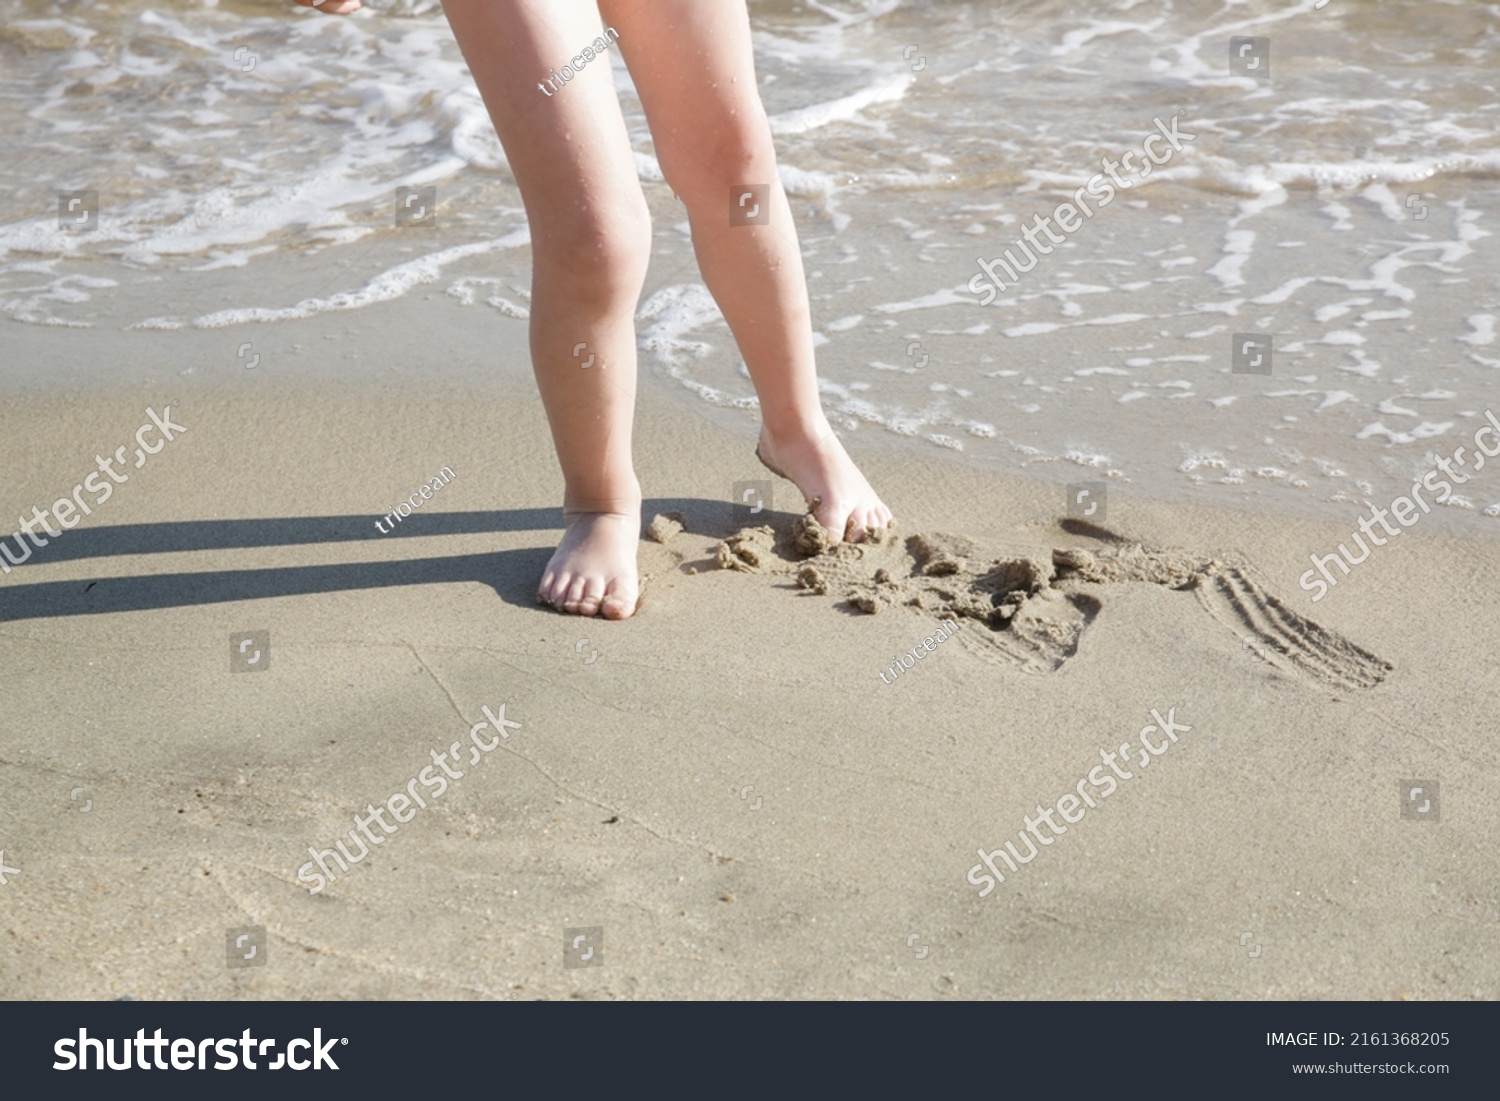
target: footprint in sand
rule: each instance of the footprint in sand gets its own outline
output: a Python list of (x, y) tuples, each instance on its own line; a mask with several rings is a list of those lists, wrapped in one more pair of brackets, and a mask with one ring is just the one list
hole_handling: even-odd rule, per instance
[(865, 544), (834, 544), (810, 514), (780, 533), (768, 526), (741, 529), (718, 545), (715, 562), (720, 568), (787, 576), (808, 593), (840, 597), (847, 608), (870, 614), (905, 607), (932, 618), (964, 618), (981, 622), (990, 630), (961, 634), (971, 649), (1029, 672), (1051, 672), (1076, 654), (1082, 634), (1100, 611), (1102, 590), (1116, 583), (1151, 583), (1194, 595), (1201, 608), (1231, 631), (1248, 655), (1288, 674), (1344, 690), (1372, 688), (1393, 668), (1388, 662), (1295, 611), (1257, 584), (1244, 568), (1216, 558), (1122, 544), (1099, 550), (1053, 549), (1049, 561), (1039, 557), (992, 558), (965, 537), (919, 533), (900, 539), (891, 531), (873, 533)]

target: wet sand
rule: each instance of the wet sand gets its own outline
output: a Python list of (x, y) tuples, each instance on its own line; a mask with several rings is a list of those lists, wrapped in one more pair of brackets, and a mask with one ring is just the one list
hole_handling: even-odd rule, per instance
[[(1500, 995), (1500, 891), (1494, 711), (1496, 542), (1417, 524), (1313, 606), (1295, 579), (1353, 526), (1217, 511), (1111, 490), (1107, 523), (1064, 522), (1061, 482), (1008, 478), (847, 438), (900, 521), (881, 544), (803, 557), (790, 547), (802, 504), (784, 481), (754, 517), (735, 514), (736, 483), (767, 481), (746, 432), (711, 423), (671, 396), (645, 388), (636, 439), (648, 514), (682, 514), (640, 545), (647, 595), (631, 622), (578, 621), (535, 606), (535, 583), (560, 531), (560, 480), (519, 342), (456, 326), (426, 349), (397, 304), (377, 331), (347, 339), (344, 318), (290, 323), (310, 365), (182, 372), (207, 336), (189, 330), (128, 341), (140, 383), (35, 385), (6, 395), (4, 516), (52, 501), (167, 401), (187, 430), (120, 485), (114, 497), (0, 581), (0, 848), (14, 873), (0, 890), (0, 996), (12, 998), (1494, 998)], [(969, 871), (1139, 730), (1170, 709), (1187, 732), (982, 899)], [(298, 870), (456, 743), (458, 780), (372, 846), (368, 856), (314, 895)], [(80, 336), (24, 326), (17, 341), (28, 364), (64, 371)], [(448, 466), (458, 477), (389, 535), (374, 526), (395, 500)], [(892, 684), (879, 676), (948, 616), (961, 628)], [(264, 965), (227, 967), (226, 933), (264, 927)], [(596, 966), (565, 967), (564, 929), (603, 927)], [(720, 569), (721, 543), (765, 524), (756, 567)], [(508, 738), (471, 762), (471, 728), (504, 706)], [(377, 361), (366, 380), (318, 376), (344, 349)], [(235, 673), (236, 639), (258, 631), (269, 647), (262, 669)], [(1433, 820), (1407, 816), (1410, 780), (1439, 795)]]

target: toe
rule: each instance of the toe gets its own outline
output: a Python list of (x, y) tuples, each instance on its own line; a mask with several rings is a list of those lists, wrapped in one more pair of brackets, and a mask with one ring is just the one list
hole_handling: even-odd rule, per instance
[(538, 589), (537, 599), (541, 603), (558, 607), (560, 594), (564, 591), (567, 579), (567, 575), (548, 571), (543, 577)]
[(851, 514), (847, 522), (848, 530), (847, 540), (856, 543), (864, 541), (868, 532), (869, 524), (866, 515), (857, 511)]
[(847, 529), (853, 517), (850, 509), (837, 503), (831, 502), (818, 508), (813, 515), (834, 542), (846, 541), (848, 537)]
[(587, 583), (587, 579), (583, 577), (574, 577), (562, 593), (560, 602), (565, 611), (571, 614), (593, 615), (597, 608), (585, 612), (583, 599)]
[(576, 614), (587, 616), (597, 615), (600, 609), (600, 604), (604, 594), (605, 586), (602, 578), (592, 577), (586, 580), (582, 594), (577, 603)]
[(637, 598), (633, 591), (626, 590), (622, 589), (608, 592), (603, 598), (600, 605), (600, 612), (604, 618), (615, 620), (623, 620), (633, 615), (637, 608)]

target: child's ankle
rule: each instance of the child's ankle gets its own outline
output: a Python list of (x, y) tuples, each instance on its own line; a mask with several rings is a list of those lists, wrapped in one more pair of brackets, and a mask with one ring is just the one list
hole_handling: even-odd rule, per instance
[(581, 515), (607, 515), (638, 516), (642, 506), (642, 496), (638, 488), (633, 491), (624, 489), (609, 493), (581, 493), (565, 492), (563, 511), (566, 517)]
[(833, 428), (824, 415), (820, 412), (812, 418), (788, 418), (775, 424), (763, 422), (762, 431), (772, 444), (816, 443), (833, 434)]

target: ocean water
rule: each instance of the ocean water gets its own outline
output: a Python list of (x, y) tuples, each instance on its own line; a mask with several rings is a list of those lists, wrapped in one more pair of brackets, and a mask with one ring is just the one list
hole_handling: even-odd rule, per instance
[[(1467, 0), (1029, 0), (752, 0), (759, 76), (807, 258), (826, 407), (855, 447), (869, 439), (1062, 482), (1104, 480), (1112, 489), (1351, 517), (1367, 502), (1386, 504), (1500, 410), (1500, 126), (1500, 6)], [(317, 314), (353, 310), (372, 323), (397, 298), (442, 292), (479, 325), (525, 324), (530, 239), (507, 165), (437, 5), (433, 0), (376, 0), (356, 18), (329, 17), (269, 0), (0, 0), (0, 321), (121, 332), (123, 340), (193, 329), (261, 334)], [(693, 262), (682, 213), (663, 183), (627, 72), (614, 65), (657, 230), (652, 276), (640, 310), (643, 384), (677, 391), (713, 418), (751, 424), (755, 401), (746, 371)], [(1500, 533), (1500, 464), (1492, 464), (1439, 510), (1455, 522)], [(440, 232), (423, 236), (392, 225), (399, 187), (436, 187)], [(1008, 250), (1020, 271), (986, 293), (980, 267)], [(1234, 353), (1247, 362), (1269, 347), (1270, 374), (1236, 373)], [(84, 229), (62, 222), (59, 192), (74, 194)], [(1071, 201), (1068, 224), (1034, 222)]]

